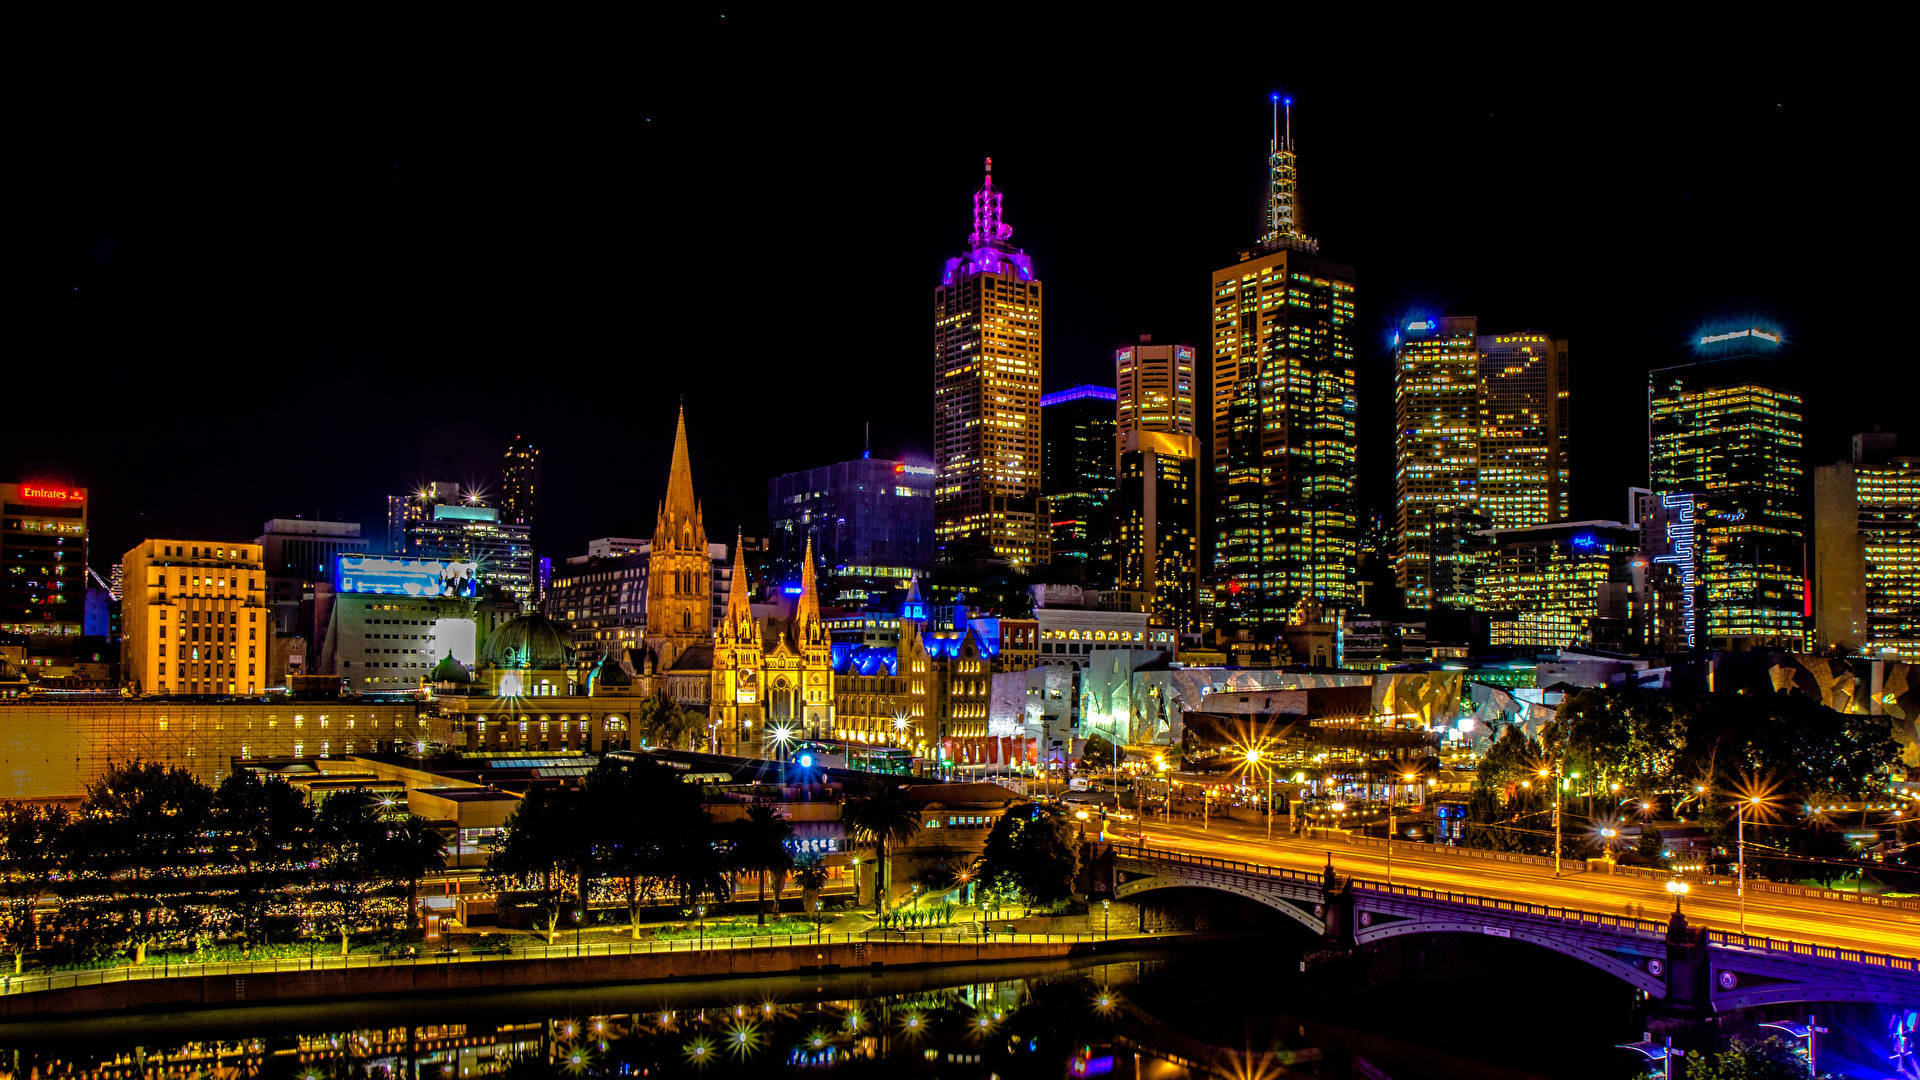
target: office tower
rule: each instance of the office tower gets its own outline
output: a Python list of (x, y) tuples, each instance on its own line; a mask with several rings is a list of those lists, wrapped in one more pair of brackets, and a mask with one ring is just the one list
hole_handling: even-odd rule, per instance
[(810, 543), (822, 575), (821, 594), (829, 606), (864, 607), (870, 598), (904, 590), (909, 579), (931, 567), (934, 551), (934, 469), (931, 464), (866, 457), (776, 476), (769, 481), (767, 499), (775, 579), (785, 587), (798, 587), (804, 553)]
[(1137, 344), (1116, 349), (1116, 420), (1121, 436), (1130, 429), (1192, 436), (1196, 433), (1196, 392), (1194, 347), (1180, 344), (1153, 345), (1150, 335), (1141, 335)]
[(1198, 627), (1200, 508), (1198, 441), (1197, 436), (1131, 428), (1122, 432), (1114, 510), (1118, 548), (1118, 578), (1121, 588), (1144, 593), (1154, 615), (1166, 624), (1189, 631)]
[(1696, 345), (1697, 362), (1649, 372), (1649, 447), (1651, 488), (1654, 495), (1692, 495), (1700, 583), (1705, 589), (1705, 612), (1695, 640), (1711, 649), (1741, 644), (1797, 650), (1803, 646), (1806, 471), (1803, 462), (1804, 413), (1801, 396), (1785, 387), (1780, 336), (1772, 330), (1746, 327), (1703, 336)]
[(1115, 485), (1115, 390), (1095, 385), (1081, 385), (1040, 397), (1044, 423), (1043, 487), (1051, 520), (1051, 557), (1054, 568), (1091, 576), (1091, 584), (1111, 584), (1111, 502)]
[(1290, 621), (1303, 602), (1344, 609), (1354, 601), (1357, 553), (1355, 400), (1353, 351), (1354, 275), (1351, 268), (1319, 256), (1317, 242), (1300, 231), (1295, 204), (1295, 157), (1289, 128), (1283, 132), (1276, 96), (1266, 229), (1258, 246), (1212, 276), (1212, 383), (1210, 398), (1211, 499), (1216, 533), (1211, 551), (1216, 622), (1241, 626), (1273, 625)]
[(366, 551), (370, 548), (360, 524), (300, 519), (273, 519), (266, 522), (256, 542), (261, 548), (267, 588), (267, 603), (273, 615), (276, 634), (299, 635), (314, 641), (311, 604), (315, 583), (330, 581), (335, 554)]
[(1893, 435), (1877, 432), (1854, 436), (1851, 461), (1818, 468), (1815, 474), (1815, 600), (1814, 649), (1842, 646), (1869, 656), (1920, 662), (1920, 457), (1899, 452)]
[(0, 509), (4, 510), (0, 533), (0, 633), (27, 636), (30, 646), (41, 647), (78, 638), (84, 633), (88, 566), (88, 489), (61, 483), (31, 481), (15, 484), (0, 484)]
[(208, 541), (149, 539), (129, 551), (124, 558), (123, 598), (122, 683), (135, 694), (222, 695), (258, 693), (263, 687), (273, 631), (267, 613), (261, 545)]
[(1480, 384), (1477, 495), (1477, 508), (1495, 529), (1518, 528), (1569, 518), (1569, 460), (1571, 401), (1569, 391), (1568, 342), (1537, 331), (1480, 335), (1477, 339)]
[(1532, 526), (1495, 532), (1489, 568), (1480, 585), (1482, 610), (1490, 612), (1490, 643), (1496, 646), (1555, 648), (1577, 645), (1610, 645), (1623, 642), (1632, 618), (1632, 563), (1640, 554), (1640, 533), (1635, 525), (1606, 521), (1581, 521)]
[(946, 261), (934, 298), (936, 534), (941, 559), (950, 564), (999, 560), (1021, 569), (1048, 561), (1048, 521), (1041, 494), (1042, 283), (1034, 275), (1031, 257), (1007, 243), (1013, 231), (1002, 219), (1002, 194), (993, 187), (990, 157), (981, 190), (975, 192), (968, 252)]
[(502, 523), (533, 528), (540, 472), (540, 450), (522, 435), (516, 435), (503, 454), (501, 463), (499, 503)]
[(425, 519), (407, 525), (402, 556), (477, 565), (480, 579), (513, 599), (523, 611), (532, 610), (535, 600), (534, 557), (528, 527), (502, 522), (500, 509), (473, 504), (433, 503)]
[(431, 520), (434, 507), (438, 505), (485, 505), (478, 492), (468, 491), (463, 495), (461, 485), (453, 482), (435, 481), (408, 495), (387, 496), (388, 522), (386, 543), (388, 553), (400, 554), (406, 551), (408, 529), (414, 525)]
[(1458, 542), (1456, 527), (1486, 528), (1484, 520), (1475, 520), (1481, 388), (1476, 319), (1470, 316), (1410, 320), (1397, 336), (1395, 350), (1396, 476), (1395, 488), (1395, 580), (1409, 608), (1422, 610), (1457, 599), (1456, 591), (1437, 598), (1433, 580), (1436, 549), (1452, 549)]

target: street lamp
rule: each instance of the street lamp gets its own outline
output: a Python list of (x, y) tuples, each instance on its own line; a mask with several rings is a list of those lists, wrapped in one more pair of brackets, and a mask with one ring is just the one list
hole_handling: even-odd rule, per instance
[[(1552, 814), (1554, 833), (1554, 875), (1557, 879), (1562, 873), (1561, 863), (1562, 851), (1560, 790), (1558, 782), (1549, 785), (1553, 799)], [(1551, 780), (1555, 774), (1543, 769), (1536, 775)], [(1558, 767), (1556, 762), (1555, 773)]]
[[(1392, 858), (1393, 852), (1392, 843), (1397, 831), (1397, 789), (1390, 782), (1389, 805), (1389, 826), (1386, 839), (1386, 883), (1392, 885)], [(1399, 779), (1408, 785), (1414, 783), (1416, 777), (1412, 774), (1403, 774)]]
[[(1273, 807), (1273, 770), (1269, 767), (1266, 771), (1266, 811), (1267, 841), (1272, 841)], [(1245, 759), (1250, 768), (1258, 766), (1262, 758), (1262, 752), (1257, 748), (1246, 750)]]
[(1746, 931), (1745, 901), (1744, 892), (1745, 871), (1744, 860), (1744, 821), (1749, 807), (1759, 807), (1763, 801), (1762, 796), (1756, 794), (1743, 799), (1736, 804), (1737, 818), (1737, 893), (1739, 908), (1740, 930), (1743, 935)]
[(775, 760), (784, 760), (785, 753), (795, 734), (795, 730), (791, 726), (781, 725), (767, 729), (767, 736), (776, 748), (780, 756)]
[(1690, 891), (1689, 883), (1679, 880), (1668, 880), (1665, 884), (1666, 890), (1675, 896), (1675, 914), (1679, 915), (1681, 911), (1681, 898)]

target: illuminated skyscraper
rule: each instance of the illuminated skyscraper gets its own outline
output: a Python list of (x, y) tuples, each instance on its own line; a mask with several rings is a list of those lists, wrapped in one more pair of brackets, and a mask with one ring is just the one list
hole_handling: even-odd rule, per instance
[(1120, 587), (1145, 594), (1160, 621), (1182, 629), (1195, 629), (1198, 623), (1200, 518), (1198, 441), (1195, 436), (1136, 429), (1122, 431), (1114, 512), (1119, 552), (1117, 557)]
[(1435, 550), (1452, 548), (1452, 537), (1435, 534), (1455, 523), (1484, 528), (1486, 523), (1476, 520), (1481, 387), (1479, 358), (1476, 350), (1477, 320), (1471, 317), (1410, 320), (1397, 337), (1395, 359), (1396, 468), (1395, 578), (1409, 608), (1422, 609), (1453, 600), (1436, 596), (1433, 583)]
[(1920, 457), (1896, 452), (1897, 440), (1890, 434), (1876, 432), (1854, 436), (1852, 461), (1818, 468), (1815, 477), (1815, 647), (1846, 646), (1871, 656), (1920, 662)]
[(1115, 356), (1117, 399), (1116, 417), (1121, 440), (1129, 429), (1194, 436), (1196, 429), (1195, 349), (1189, 345), (1153, 345), (1149, 335), (1141, 335), (1138, 344), (1117, 349)]
[(1300, 231), (1295, 198), (1295, 157), (1289, 129), (1280, 125), (1281, 100), (1276, 94), (1266, 227), (1260, 244), (1212, 276), (1211, 499), (1216, 532), (1211, 557), (1217, 622), (1247, 627), (1288, 622), (1304, 600), (1345, 609), (1355, 598), (1357, 551), (1355, 382), (1353, 353), (1354, 275), (1351, 268), (1320, 257), (1317, 242)]
[(1745, 328), (1701, 337), (1699, 362), (1649, 373), (1650, 486), (1655, 495), (1692, 495), (1700, 582), (1706, 592), (1701, 644), (1714, 649), (1738, 642), (1797, 650), (1804, 645), (1806, 473), (1803, 461), (1804, 414), (1801, 396), (1784, 388), (1779, 335), (1769, 329)]
[(1477, 506), (1495, 529), (1521, 528), (1569, 518), (1569, 447), (1571, 404), (1568, 376), (1568, 342), (1536, 331), (1480, 335), (1477, 340), (1480, 380)]
[(1002, 194), (993, 187), (990, 158), (983, 184), (973, 197), (973, 226), (966, 254), (946, 261), (934, 298), (936, 537), (942, 560), (952, 563), (994, 560), (1025, 568), (1047, 561), (1050, 526), (1041, 494), (1042, 283), (1035, 277), (1030, 257), (1008, 242), (1013, 229), (1002, 220)]
[(1567, 519), (1568, 437), (1567, 342), (1541, 333), (1480, 334), (1474, 317), (1420, 318), (1406, 323), (1396, 340), (1396, 581), (1411, 608), (1472, 607), (1479, 603), (1469, 586), (1478, 571), (1479, 547), (1460, 531), (1527, 528)]
[(540, 469), (540, 450), (522, 435), (516, 435), (504, 453), (501, 464), (500, 508), (502, 522), (509, 524), (526, 526), (530, 531), (534, 524)]
[(1083, 385), (1045, 395), (1040, 400), (1045, 422), (1043, 484), (1051, 527), (1051, 561), (1057, 570), (1069, 561), (1079, 564), (1076, 568), (1092, 575), (1087, 584), (1111, 585), (1112, 501), (1115, 485), (1115, 390), (1095, 385)]
[(4, 509), (4, 524), (0, 526), (0, 633), (25, 636), (38, 647), (59, 639), (71, 641), (84, 633), (89, 541), (87, 489), (63, 483), (30, 482), (0, 485), (0, 508)]

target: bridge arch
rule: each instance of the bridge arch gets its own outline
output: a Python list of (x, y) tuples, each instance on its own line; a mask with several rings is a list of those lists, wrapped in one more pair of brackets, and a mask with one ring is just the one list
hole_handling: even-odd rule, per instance
[(1117, 899), (1125, 899), (1160, 890), (1179, 888), (1206, 890), (1238, 896), (1252, 901), (1289, 917), (1316, 935), (1324, 934), (1324, 921), (1285, 897), (1266, 890), (1251, 888), (1219, 880), (1199, 880), (1176, 875), (1156, 875), (1121, 883), (1114, 892)]
[[(1507, 940), (1520, 941), (1559, 953), (1598, 969), (1656, 997), (1665, 996), (1666, 984), (1664, 977), (1651, 974), (1644, 968), (1630, 964), (1607, 952), (1575, 943), (1551, 932), (1526, 925), (1518, 920), (1502, 921), (1498, 928), (1505, 933), (1494, 935)], [(1489, 924), (1483, 919), (1467, 920), (1425, 918), (1384, 922), (1360, 929), (1354, 936), (1355, 944), (1363, 945), (1398, 937), (1428, 934), (1455, 934), (1486, 936)], [(1664, 949), (1657, 958), (1664, 962)]]

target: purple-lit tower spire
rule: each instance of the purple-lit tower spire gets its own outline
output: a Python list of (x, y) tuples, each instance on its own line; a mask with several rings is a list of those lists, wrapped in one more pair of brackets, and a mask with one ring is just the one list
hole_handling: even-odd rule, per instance
[(991, 157), (986, 159), (984, 180), (972, 198), (972, 227), (964, 254), (946, 260), (934, 298), (935, 420), (936, 466), (935, 523), (938, 558), (948, 564), (998, 563), (1024, 569), (1047, 562), (1050, 523), (1041, 493), (1042, 282), (1037, 279), (1030, 257), (1009, 243), (1013, 230), (1002, 218), (1003, 196), (994, 186)]

